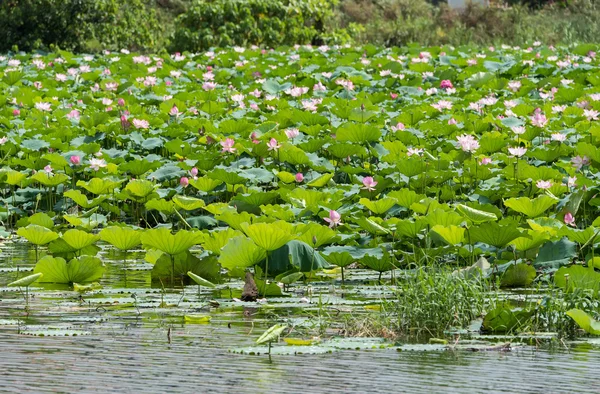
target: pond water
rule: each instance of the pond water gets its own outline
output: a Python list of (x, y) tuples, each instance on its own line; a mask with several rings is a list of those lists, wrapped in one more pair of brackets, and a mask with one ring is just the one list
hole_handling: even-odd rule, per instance
[[(247, 354), (260, 334), (273, 323), (274, 315), (295, 322), (299, 331), (312, 332), (323, 314), (344, 311), (359, 312), (386, 294), (367, 286), (348, 290), (347, 297), (332, 292), (330, 283), (315, 285), (312, 301), (301, 308), (298, 303), (303, 294), (287, 299), (274, 298), (266, 305), (233, 301), (223, 295), (230, 294), (226, 287), (241, 288), (241, 281), (221, 286), (219, 291), (198, 290), (195, 286), (164, 292), (150, 284), (150, 265), (144, 264), (140, 254), (125, 276), (111, 250), (102, 251), (109, 269), (103, 278), (101, 290), (80, 295), (66, 287), (54, 285), (37, 285), (33, 288), (29, 315), (25, 315), (22, 293), (4, 286), (17, 277), (17, 272), (33, 268), (35, 258), (25, 245), (4, 243), (0, 266), (0, 392), (230, 392), (243, 393), (284, 392), (288, 393), (325, 392), (363, 393), (388, 392), (600, 392), (600, 383), (596, 378), (600, 346), (589, 340), (566, 344), (560, 349), (516, 344), (510, 352), (450, 350), (438, 345), (414, 345), (382, 347), (377, 340), (331, 343), (327, 346), (295, 347), (277, 344), (273, 356)], [(210, 315), (212, 320), (206, 324), (184, 324), (185, 314)], [(314, 295), (317, 290), (324, 293), (325, 306), (318, 306)], [(310, 354), (295, 354), (291, 348), (301, 352)], [(357, 272), (355, 278), (367, 274)]]

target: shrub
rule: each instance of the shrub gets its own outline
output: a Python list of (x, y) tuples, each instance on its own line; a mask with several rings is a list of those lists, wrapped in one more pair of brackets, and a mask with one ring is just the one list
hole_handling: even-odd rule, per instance
[(15, 45), (22, 50), (30, 50), (40, 48), (47, 48), (54, 45), (64, 49), (79, 51), (128, 48), (133, 49), (154, 49), (158, 45), (161, 30), (154, 10), (150, 9), (144, 0), (10, 0), (0, 2), (0, 38), (0, 51), (7, 51)]
[(219, 0), (215, 1), (195, 1), (186, 13), (182, 14), (176, 22), (177, 27), (173, 37), (171, 48), (175, 50), (199, 51), (218, 46), (238, 46), (259, 45), (269, 47), (322, 42), (325, 34), (326, 21), (332, 16), (332, 2), (328, 0)]

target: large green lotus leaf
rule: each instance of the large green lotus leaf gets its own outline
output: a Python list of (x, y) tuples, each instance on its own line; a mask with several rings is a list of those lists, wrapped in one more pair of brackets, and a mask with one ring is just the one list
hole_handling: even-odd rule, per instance
[(251, 213), (245, 212), (238, 213), (236, 212), (226, 211), (221, 214), (215, 216), (215, 219), (227, 223), (231, 227), (236, 230), (242, 231), (242, 225), (252, 222), (255, 215), (249, 214)]
[[(211, 282), (216, 283), (220, 281), (220, 269), (215, 257), (206, 257), (201, 259), (193, 255), (188, 251), (173, 256), (174, 268), (173, 277), (176, 285), (182, 283), (188, 284), (193, 283), (187, 272), (190, 272)], [(151, 272), (151, 277), (153, 281), (161, 281), (168, 284), (171, 280), (173, 264), (169, 255), (162, 255), (156, 262)]]
[(115, 180), (104, 178), (99, 178), (95, 177), (86, 182), (81, 180), (77, 182), (77, 186), (82, 187), (93, 194), (97, 195), (106, 194), (111, 192), (126, 180)]
[(284, 223), (278, 222), (276, 223), (258, 223), (254, 224), (242, 223), (241, 227), (245, 234), (259, 246), (267, 251), (273, 251), (280, 248), (293, 238), (290, 233), (282, 230), (279, 226)]
[(464, 242), (465, 240), (464, 236), (465, 230), (463, 227), (454, 226), (454, 225), (447, 226), (435, 225), (431, 230), (439, 235), (444, 241), (450, 245), (457, 245)]
[(458, 226), (465, 221), (463, 217), (455, 212), (450, 211), (446, 211), (442, 209), (436, 209), (432, 212), (428, 213), (424, 219), (426, 223), (427, 223), (431, 226), (441, 225), (442, 226)]
[(299, 240), (314, 247), (315, 248), (319, 248), (320, 246), (334, 242), (337, 236), (337, 232), (327, 226), (325, 226), (312, 222), (314, 223), (303, 224), (299, 224), (295, 227), (298, 233), (298, 240)]
[(421, 199), (425, 197), (424, 195), (420, 195), (413, 191), (405, 188), (406, 189), (395, 190), (387, 194), (387, 196), (395, 199), (397, 204), (402, 207), (409, 208), (412, 204), (417, 202), (421, 200)]
[(131, 181), (126, 185), (125, 189), (134, 196), (142, 198), (146, 197), (153, 193), (156, 187), (154, 183), (150, 181), (141, 179), (136, 179)]
[(32, 176), (31, 175), (31, 179), (38, 182), (47, 187), (55, 187), (69, 180), (69, 176), (61, 173), (56, 173), (51, 175), (44, 172), (38, 172)]
[(17, 234), (23, 237), (33, 244), (36, 245), (44, 245), (56, 240), (59, 236), (58, 234), (45, 227), (35, 224), (31, 224), (26, 227), (17, 229)]
[(327, 151), (336, 158), (340, 159), (344, 159), (352, 156), (357, 155), (361, 157), (366, 157), (366, 149), (362, 146), (350, 143), (337, 143), (331, 145), (327, 147)]
[(379, 215), (384, 213), (391, 209), (396, 203), (395, 198), (385, 197), (375, 201), (372, 201), (363, 197), (359, 201), (360, 204), (364, 206), (372, 212)]
[(515, 211), (523, 214), (529, 217), (537, 217), (543, 214), (545, 211), (558, 202), (558, 199), (551, 197), (547, 195), (542, 195), (534, 199), (531, 199), (527, 197), (511, 198), (503, 202), (505, 206), (510, 208)]
[(77, 204), (85, 209), (89, 209), (99, 205), (109, 197), (105, 196), (100, 196), (89, 201), (86, 196), (78, 190), (74, 190), (69, 190), (63, 193), (63, 196), (67, 197), (73, 200)]
[(266, 250), (258, 246), (250, 239), (243, 236), (238, 236), (229, 240), (229, 242), (222, 248), (219, 262), (223, 268), (229, 269), (229, 270), (246, 268), (257, 264), (266, 257)]
[(292, 222), (301, 211), (299, 208), (294, 208), (289, 204), (277, 204), (273, 205), (269, 204), (267, 205), (260, 205), (260, 209), (263, 214), (268, 217), (277, 220), (282, 220), (288, 222)]
[(109, 243), (117, 248), (121, 250), (129, 250), (133, 249), (138, 246), (141, 242), (141, 231), (135, 230), (129, 227), (112, 226), (103, 229), (99, 234), (102, 240)]
[(165, 214), (170, 215), (174, 213), (175, 211), (174, 203), (172, 201), (168, 201), (164, 199), (153, 199), (145, 203), (146, 209), (151, 210), (156, 210)]
[(279, 197), (279, 194), (275, 192), (256, 192), (248, 194), (238, 194), (233, 201), (239, 201), (255, 206), (259, 206), (267, 204), (273, 201)]
[(563, 226), (563, 223), (557, 220), (552, 218), (541, 217), (534, 219), (528, 219), (527, 222), (532, 230), (548, 234), (552, 237), (557, 236), (561, 227)]
[(502, 248), (509, 244), (512, 241), (524, 234), (514, 225), (501, 225), (495, 222), (490, 223), (485, 223), (475, 227), (471, 227), (469, 230), (472, 243), (481, 242), (498, 248)]
[(26, 276), (8, 284), (7, 286), (10, 287), (27, 287), (42, 277), (43, 277), (43, 273), (37, 273), (30, 275)]
[(397, 162), (396, 165), (398, 172), (410, 178), (416, 176), (420, 175), (427, 171), (426, 167), (423, 160), (410, 157), (409, 158), (405, 158)]
[(75, 250), (79, 250), (84, 248), (93, 244), (100, 239), (100, 236), (88, 233), (84, 231), (75, 229), (69, 229), (62, 235), (62, 239)]
[(191, 179), (189, 182), (190, 185), (196, 189), (206, 193), (210, 192), (222, 184), (223, 184), (223, 181), (215, 179), (208, 177), (201, 177), (197, 179)]
[(187, 211), (192, 211), (203, 207), (207, 204), (201, 199), (186, 196), (176, 195), (171, 199), (178, 207)]
[(352, 123), (349, 122), (339, 127), (336, 132), (336, 140), (342, 142), (349, 142), (361, 144), (378, 141), (381, 136), (381, 132), (379, 128), (371, 125)]
[(596, 293), (600, 288), (600, 273), (597, 272), (592, 268), (579, 265), (573, 265), (575, 266), (562, 267), (554, 273), (554, 283), (567, 291), (571, 291), (575, 289), (579, 289), (592, 290)]
[(585, 245), (597, 236), (597, 230), (595, 227), (591, 226), (583, 230), (579, 229), (569, 228), (571, 227), (564, 226), (559, 230), (558, 234), (561, 236), (566, 236), (570, 240), (578, 243), (581, 245)]
[(157, 249), (172, 256), (188, 251), (191, 247), (202, 242), (204, 235), (199, 232), (192, 232), (185, 230), (179, 230), (174, 236), (169, 229), (162, 227), (157, 229), (152, 229), (144, 232), (141, 237), (142, 244), (147, 248)]
[(382, 257), (377, 257), (370, 255), (366, 255), (361, 258), (360, 261), (361, 264), (371, 269), (380, 273), (389, 271), (397, 268), (392, 260), (390, 256), (387, 252), (383, 251)]
[(517, 250), (521, 251), (525, 251), (536, 248), (540, 246), (546, 242), (550, 237), (547, 233), (531, 230), (529, 230), (525, 236), (520, 237), (516, 238), (509, 243), (514, 245)]
[(329, 263), (316, 251), (309, 245), (301, 241), (293, 240), (278, 249), (272, 252), (269, 258), (269, 273), (275, 275), (295, 268), (302, 272), (308, 272), (329, 267)]
[(359, 217), (350, 219), (357, 224), (363, 229), (374, 235), (382, 235), (389, 234), (391, 231), (377, 222), (378, 218), (374, 217), (367, 218), (363, 216)]
[(105, 267), (100, 259), (92, 256), (83, 256), (73, 259), (68, 262), (59, 257), (44, 256), (35, 266), (34, 273), (42, 273), (43, 276), (39, 282), (56, 283), (78, 283), (91, 282), (100, 279), (103, 275)]
[(235, 172), (221, 168), (216, 168), (209, 172), (208, 177), (214, 180), (220, 181), (226, 183), (230, 185), (243, 185), (247, 183), (247, 179), (242, 177)]
[(513, 308), (508, 304), (504, 305), (501, 305), (486, 314), (481, 327), (482, 332), (491, 333), (511, 333), (516, 331), (527, 324), (534, 313), (534, 310), (528, 310)]
[(160, 161), (155, 161), (151, 162), (146, 159), (140, 160), (135, 160), (123, 163), (119, 165), (119, 169), (122, 173), (126, 173), (126, 172), (130, 173), (133, 177), (138, 177), (144, 174), (149, 171), (157, 168), (161, 165)]
[(295, 175), (289, 172), (285, 171), (278, 171), (277, 170), (276, 175), (279, 179), (280, 180), (285, 183), (292, 183), (296, 182), (296, 180)]
[(209, 233), (209, 235), (205, 236), (202, 245), (204, 249), (218, 255), (221, 254), (222, 249), (229, 241), (234, 238), (243, 235), (243, 233), (237, 230), (230, 228), (226, 228), (225, 230), (219, 231), (213, 231)]
[(565, 313), (570, 317), (576, 322), (579, 327), (588, 333), (594, 335), (600, 335), (600, 322), (593, 318), (588, 314), (582, 310), (578, 309), (571, 309)]
[(306, 166), (312, 164), (306, 152), (303, 150), (289, 143), (283, 143), (283, 144), (278, 153), (279, 157), (278, 157), (281, 162), (286, 162), (294, 166)]
[(536, 270), (530, 265), (523, 263), (518, 264), (514, 264), (510, 265), (508, 269), (503, 273), (501, 280), (501, 287), (521, 287), (530, 285), (536, 277)]
[(459, 212), (464, 216), (474, 223), (478, 224), (481, 223), (499, 220), (495, 214), (488, 212), (476, 209), (462, 204), (457, 204), (456, 207)]
[(395, 231), (398, 235), (411, 238), (416, 238), (418, 234), (420, 234), (422, 230), (428, 227), (424, 220), (419, 220), (413, 221), (406, 219), (404, 220), (399, 220), (392, 224), (392, 228), (395, 228)]
[(6, 183), (13, 186), (20, 185), (22, 182), (27, 176), (27, 174), (12, 170), (9, 170), (4, 172), (6, 175)]
[(333, 176), (334, 174), (330, 173), (326, 173), (315, 179), (306, 184), (310, 187), (314, 187), (318, 188), (326, 186)]
[(544, 244), (540, 249), (538, 255), (534, 264), (536, 268), (550, 268), (555, 269), (570, 262), (577, 254), (575, 243), (563, 237), (561, 240), (555, 242), (549, 241)]
[(296, 188), (287, 194), (283, 194), (282, 198), (288, 202), (300, 208), (317, 207), (326, 197), (325, 193), (316, 190), (312, 190), (300, 188)]
[(47, 214), (42, 212), (39, 212), (27, 218), (28, 225), (29, 224), (33, 224), (41, 226), (46, 228), (51, 229), (54, 227), (54, 223), (52, 218), (48, 215)]

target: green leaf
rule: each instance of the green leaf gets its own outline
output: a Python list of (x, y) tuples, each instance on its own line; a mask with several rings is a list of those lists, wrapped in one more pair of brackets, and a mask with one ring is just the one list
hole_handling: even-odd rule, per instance
[(594, 335), (600, 335), (600, 322), (591, 317), (591, 316), (582, 310), (578, 309), (571, 309), (565, 313), (570, 317), (576, 322), (578, 326), (588, 333)]
[(106, 194), (111, 192), (122, 183), (125, 181), (121, 180), (115, 181), (110, 179), (104, 178), (92, 178), (87, 182), (81, 181), (77, 181), (77, 186), (82, 187), (93, 194), (97, 195)]
[(157, 249), (172, 256), (188, 251), (191, 247), (199, 243), (203, 240), (203, 234), (198, 232), (192, 232), (185, 230), (180, 230), (174, 236), (169, 229), (163, 227), (161, 228), (148, 230), (142, 234), (141, 239), (143, 245), (148, 248)]
[(35, 274), (29, 275), (10, 283), (6, 286), (11, 287), (27, 287), (39, 279), (43, 276), (43, 273), (37, 273)]
[(17, 229), (17, 234), (23, 237), (33, 244), (39, 246), (47, 244), (57, 239), (59, 235), (45, 227), (40, 226), (35, 224), (31, 224), (26, 227)]
[(92, 256), (82, 256), (67, 262), (63, 259), (59, 257), (43, 256), (35, 266), (34, 273), (39, 273), (43, 274), (41, 282), (54, 283), (78, 283), (91, 282), (100, 279), (103, 275), (105, 267), (100, 259)]
[(258, 246), (250, 239), (243, 236), (239, 236), (231, 239), (223, 248), (219, 258), (219, 262), (223, 268), (230, 270), (250, 267), (257, 264), (266, 257), (266, 250)]
[(508, 269), (504, 273), (501, 280), (501, 287), (521, 287), (530, 285), (536, 277), (536, 271), (533, 267), (529, 265), (524, 263), (514, 264), (510, 265)]
[(51, 229), (54, 227), (54, 223), (52, 218), (48, 215), (47, 214), (42, 212), (39, 212), (27, 218), (28, 223), (31, 224), (39, 225), (46, 228)]
[(107, 199), (107, 196), (101, 196), (91, 200), (88, 200), (86, 196), (78, 190), (69, 190), (65, 192), (64, 191), (63, 196), (67, 197), (73, 200), (77, 204), (85, 209), (89, 209), (97, 206), (101, 203)]
[(211, 288), (215, 288), (216, 286), (215, 284), (197, 275), (190, 271), (188, 271), (187, 274), (197, 285)]
[(62, 240), (63, 240), (76, 251), (84, 248), (93, 244), (100, 239), (100, 236), (88, 233), (84, 231), (75, 229), (71, 229), (66, 231), (62, 236)]
[(562, 267), (554, 273), (554, 283), (566, 291), (572, 291), (575, 289), (591, 290), (597, 292), (600, 288), (600, 273), (596, 272), (593, 268), (578, 265), (567, 267)]
[(128, 192), (134, 196), (141, 198), (145, 198), (154, 192), (156, 185), (148, 180), (136, 179), (130, 181), (125, 188)]
[(529, 217), (537, 217), (543, 214), (545, 211), (558, 202), (558, 198), (553, 198), (547, 195), (542, 195), (534, 199), (531, 199), (527, 197), (513, 198), (504, 201), (504, 205), (512, 209), (517, 212), (522, 213)]
[(280, 248), (293, 238), (289, 233), (280, 230), (277, 223), (260, 223), (254, 224), (242, 223), (241, 227), (245, 234), (259, 246), (267, 251), (273, 251)]
[(474, 223), (478, 224), (491, 221), (495, 221), (498, 219), (496, 215), (492, 213), (480, 210), (461, 204), (456, 205), (457, 210)]
[(168, 215), (172, 215), (175, 211), (174, 203), (171, 201), (167, 201), (164, 199), (153, 199), (145, 203), (146, 209), (151, 210), (156, 210), (164, 214)]
[(508, 333), (516, 331), (528, 323), (534, 312), (533, 310), (513, 309), (508, 304), (499, 306), (486, 314), (481, 327), (482, 332), (501, 333)]
[(381, 132), (379, 128), (366, 124), (346, 123), (339, 127), (336, 132), (336, 140), (342, 142), (351, 142), (359, 144), (363, 144), (369, 142), (374, 142), (379, 140), (381, 136)]
[(128, 227), (111, 226), (103, 229), (99, 234), (102, 240), (109, 243), (115, 247), (121, 250), (129, 250), (133, 249), (138, 246), (141, 242), (141, 232)]
[(430, 230), (436, 233), (447, 243), (454, 246), (464, 242), (464, 236), (465, 230), (464, 228), (452, 225), (446, 227), (440, 225), (436, 225)]
[(328, 173), (326, 173), (308, 183), (307, 186), (312, 187), (316, 187), (318, 188), (326, 186), (329, 181), (330, 181), (334, 174)]
[(329, 263), (316, 251), (309, 245), (301, 241), (293, 240), (271, 253), (269, 260), (269, 272), (275, 274), (288, 271), (295, 268), (302, 272), (309, 272), (329, 267)]
[(203, 200), (192, 197), (177, 195), (172, 198), (172, 201), (179, 207), (187, 211), (192, 211), (201, 208), (205, 206), (205, 202)]
[(567, 264), (577, 255), (575, 243), (565, 238), (555, 242), (548, 241), (541, 247), (535, 262), (534, 267), (554, 268), (558, 268), (559, 266)]
[(472, 243), (481, 242), (498, 248), (502, 248), (515, 239), (522, 235), (522, 232), (518, 229), (516, 225), (501, 225), (495, 222), (488, 222), (476, 227), (473, 227), (469, 229), (471, 240)]
[(396, 204), (396, 200), (393, 198), (386, 197), (375, 201), (370, 200), (362, 197), (359, 201), (360, 204), (364, 206), (372, 212), (379, 215), (385, 213), (390, 209)]
[(279, 325), (279, 324), (271, 327), (267, 330), (258, 338), (256, 342), (257, 344), (261, 344), (276, 341), (279, 337), (285, 330), (287, 327), (287, 325)]

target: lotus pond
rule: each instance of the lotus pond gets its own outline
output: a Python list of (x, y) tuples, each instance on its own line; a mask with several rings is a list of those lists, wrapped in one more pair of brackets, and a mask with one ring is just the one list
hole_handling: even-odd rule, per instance
[[(385, 391), (400, 380), (413, 392), (425, 383), (443, 390), (538, 391), (550, 385), (557, 391), (598, 391), (588, 380), (598, 353), (600, 257), (596, 257), (600, 175), (600, 65), (594, 45), (554, 48), (536, 44), (529, 48), (454, 48), (300, 47), (271, 50), (235, 48), (204, 53), (148, 56), (123, 52), (84, 56), (65, 52), (0, 55), (0, 192), (1, 196), (0, 319), (3, 388), (58, 391), (80, 385), (83, 373), (92, 381), (110, 373), (116, 391), (184, 389), (268, 391), (342, 390), (346, 392)], [(527, 383), (510, 378), (516, 367), (527, 374)], [(29, 378), (43, 367), (47, 373), (35, 379)]]

